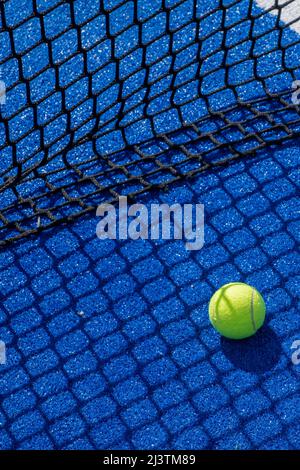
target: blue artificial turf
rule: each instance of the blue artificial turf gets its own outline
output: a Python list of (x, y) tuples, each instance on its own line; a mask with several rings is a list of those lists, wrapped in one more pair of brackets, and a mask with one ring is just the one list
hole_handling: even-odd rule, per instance
[[(62, 226), (15, 244), (0, 253), (0, 339), (7, 344), (7, 364), (0, 367), (0, 449), (299, 449), (299, 392), (300, 367), (291, 362), (291, 345), (300, 337), (299, 296), (300, 267), (298, 247), (299, 237), (299, 140), (263, 151), (255, 158), (245, 159), (233, 165), (175, 185), (168, 193), (157, 192), (141, 197), (140, 202), (201, 203), (205, 205), (205, 245), (199, 252), (186, 251), (183, 240), (98, 241), (95, 233), (97, 220), (93, 214), (69, 226)], [(41, 33), (32, 17), (32, 1), (9, 0), (4, 5), (9, 26), (13, 26), (16, 50), (23, 54), (22, 67), (29, 84), (32, 103), (38, 102), (38, 123), (46, 126), (44, 142), (50, 145), (65, 133), (66, 119), (60, 116), (62, 105), (61, 92), (54, 94), (56, 77), (53, 68), (47, 68), (51, 60), (58, 68), (59, 85), (65, 88), (65, 109), (79, 104), (72, 116), (72, 125), (88, 120), (81, 133), (88, 134), (92, 110), (82, 66), (83, 57), (73, 56), (77, 49), (76, 34), (70, 30), (70, 6), (58, 0), (37, 1), (38, 12), (45, 13), (45, 35), (53, 43), (52, 58), (48, 54), (48, 47), (37, 45)], [(219, 337), (209, 324), (207, 308), (210, 297), (224, 283), (238, 280), (251, 284), (261, 291), (267, 305), (267, 324), (254, 338), (241, 342), (232, 342)], [(74, 11), (77, 24), (83, 25), (81, 41), (85, 48), (89, 73), (93, 74), (93, 91), (99, 96), (97, 112), (110, 107), (103, 115), (103, 126), (119, 111), (118, 91), (113, 83), (116, 71), (111, 61), (111, 46), (102, 34), (105, 16), (88, 21), (98, 12), (95, 0), (75, 0)], [(33, 129), (32, 108), (28, 105), (24, 88), (19, 84), (18, 62), (10, 58), (9, 37), (0, 35), (2, 60), (1, 70), (10, 88), (5, 117), (21, 110), (9, 123), (10, 138), (16, 140), (28, 130), (33, 131), (17, 148), (19, 160), (26, 158), (39, 146), (39, 139)], [(174, 51), (187, 46), (184, 54), (178, 54), (178, 67), (196, 53), (189, 44), (195, 32), (189, 23), (190, 2), (167, 1), (174, 8), (169, 27), (183, 27), (173, 38)], [(140, 54), (130, 49), (138, 38), (133, 27), (116, 44), (116, 55), (129, 54), (121, 61), (119, 73), (124, 82), (123, 92), (136, 90), (144, 79), (137, 74), (130, 81), (125, 75), (140, 67)], [(178, 128), (180, 121), (176, 109), (165, 111), (170, 105), (169, 81), (160, 81), (161, 99), (152, 101), (147, 112), (154, 115), (155, 130), (162, 132)], [(189, 86), (179, 87), (174, 99), (187, 123), (207, 114), (206, 104), (196, 97), (197, 87)], [(161, 0), (139, 2), (138, 15), (144, 21), (143, 40), (147, 42), (165, 28), (165, 17), (159, 13)], [(203, 50), (215, 51), (222, 42), (222, 33), (205, 40), (205, 34), (220, 25), (220, 12), (214, 12), (216, 1), (208, 0), (198, 4), (198, 15), (211, 14), (202, 22)], [(114, 18), (111, 34), (115, 34), (133, 19), (132, 1), (104, 0), (104, 5)], [(203, 73), (211, 72), (203, 82), (203, 94), (225, 79), (219, 68), (223, 56), (219, 52), (203, 62)], [(125, 130), (128, 141), (132, 144), (152, 137), (152, 129), (147, 121), (130, 125), (132, 101), (126, 102), (128, 124)], [(228, 60), (232, 67), (229, 80), (253, 78), (251, 67), (234, 65), (236, 60), (249, 53), (244, 42), (229, 51)], [(257, 39), (256, 54), (277, 43), (274, 16), (255, 21), (255, 33), (269, 32), (268, 41)], [(97, 141), (98, 149), (106, 153), (122, 148), (123, 138), (117, 131)], [(261, 74), (275, 72), (282, 60), (274, 54), (256, 61)], [(249, 0), (231, 6), (228, 0), (228, 27), (245, 14)], [(149, 48), (149, 62), (158, 60), (169, 46), (164, 37)], [(233, 102), (232, 92), (224, 92), (211, 97), (210, 106), (216, 110)], [(264, 92), (252, 82), (239, 88), (240, 97), (247, 98)], [(232, 45), (248, 33), (246, 23), (242, 29), (232, 28), (226, 38)], [(269, 82), (271, 92), (288, 85), (290, 77), (282, 74)], [(12, 156), (3, 149), (0, 164), (1, 171), (10, 165)], [(188, 67), (177, 76), (178, 84), (193, 76), (194, 69)], [(148, 95), (156, 94), (155, 68), (149, 68), (150, 78), (155, 82)], [(289, 31), (281, 39), (291, 44), (296, 33)], [(169, 63), (161, 61), (159, 73), (167, 72)], [(0, 124), (0, 143), (6, 139)], [(147, 19), (156, 14), (156, 23)], [(38, 189), (35, 181), (29, 191)]]
[[(296, 207), (295, 185), (289, 176), (298, 166), (289, 158), (298, 142), (294, 142), (236, 165), (234, 192), (228, 190), (232, 178), (227, 169), (214, 172), (214, 190), (201, 189), (201, 178), (175, 186), (180, 198), (188, 191), (192, 202), (206, 200), (206, 244), (199, 252), (187, 252), (182, 241), (138, 241), (126, 241), (104, 242), (95, 239), (96, 218), (86, 218), (69, 227), (60, 227), (6, 249), (6, 258), (1, 267), (1, 291), (3, 298), (0, 336), (8, 345), (8, 364), (1, 367), (1, 384), (3, 433), (2, 448), (159, 448), (163, 449), (202, 448), (220, 449), (299, 448), (296, 440), (291, 437), (298, 414), (300, 368), (291, 362), (291, 345), (300, 335), (300, 323), (297, 310), (299, 266), (295, 232), (297, 213), (289, 208)], [(251, 283), (260, 290), (267, 303), (267, 323), (256, 336), (243, 342), (234, 342), (220, 338), (210, 325), (207, 314), (207, 304), (212, 293), (224, 283), (234, 279)], [(259, 181), (260, 167), (266, 180), (268, 167), (272, 176), (275, 163), (289, 185), (283, 187), (279, 201), (265, 192)], [(227, 210), (209, 203), (218, 187), (231, 200)], [(253, 205), (250, 213), (239, 211), (250, 197), (258, 199), (262, 192), (268, 203), (264, 207)], [(251, 177), (256, 183), (245, 193), (245, 180)], [(157, 193), (156, 198), (168, 201), (168, 193)], [(150, 204), (154, 195), (144, 196), (144, 203)], [(266, 168), (265, 161), (274, 162)]]

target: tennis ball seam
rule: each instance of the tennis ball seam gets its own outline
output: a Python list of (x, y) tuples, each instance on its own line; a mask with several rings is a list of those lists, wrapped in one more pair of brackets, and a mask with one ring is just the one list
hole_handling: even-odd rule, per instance
[(258, 331), (257, 330), (255, 321), (254, 310), (254, 298), (255, 290), (256, 289), (252, 288), (251, 297), (250, 306), (250, 310), (251, 320), (254, 332)]

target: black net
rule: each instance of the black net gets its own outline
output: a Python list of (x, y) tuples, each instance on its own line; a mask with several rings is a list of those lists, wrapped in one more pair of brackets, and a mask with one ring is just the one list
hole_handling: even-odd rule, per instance
[(0, 243), (4, 244), (92, 211), (101, 203), (116, 201), (121, 194), (131, 198), (153, 188), (162, 188), (183, 177), (189, 177), (219, 165), (227, 164), (235, 159), (252, 155), (267, 146), (274, 145), (300, 134), (300, 108), (292, 98), (293, 90), (300, 78), (300, 17), (299, 0), (184, 0), (68, 0), (9, 0), (0, 2), (1, 18), (1, 38), (0, 69), (2, 83), (6, 90), (6, 100), (1, 106), (0, 139)]

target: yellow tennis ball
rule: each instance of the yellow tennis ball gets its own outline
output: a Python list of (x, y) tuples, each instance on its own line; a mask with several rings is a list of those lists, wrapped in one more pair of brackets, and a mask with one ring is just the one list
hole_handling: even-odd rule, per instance
[(232, 339), (242, 339), (247, 338), (255, 334), (258, 329), (264, 324), (266, 309), (264, 301), (259, 292), (255, 288), (243, 283), (237, 282), (225, 285), (215, 292), (210, 301), (209, 308), (209, 315), (211, 323), (218, 332), (225, 337)]

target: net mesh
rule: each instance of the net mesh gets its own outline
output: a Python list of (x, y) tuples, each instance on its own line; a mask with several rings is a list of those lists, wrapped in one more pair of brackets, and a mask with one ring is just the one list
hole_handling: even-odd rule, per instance
[(232, 160), (252, 155), (264, 148), (297, 136), (300, 132), (299, 106), (292, 101), (292, 86), (300, 77), (300, 19), (299, 0), (217, 0), (133, 0), (78, 0), (72, 1), (11, 0), (1, 2), (0, 65), (1, 78), (6, 90), (6, 98), (1, 107), (0, 138), (0, 241), (2, 245), (60, 223), (69, 221), (94, 210), (99, 203), (116, 201), (121, 194), (130, 198), (154, 188), (163, 188), (183, 177), (189, 177), (219, 165), (229, 164)]

